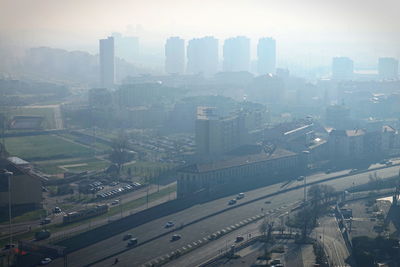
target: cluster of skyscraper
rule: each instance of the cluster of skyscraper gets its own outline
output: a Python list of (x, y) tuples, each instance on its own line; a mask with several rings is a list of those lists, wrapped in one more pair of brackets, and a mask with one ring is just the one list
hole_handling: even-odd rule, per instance
[[(332, 79), (337, 80), (352, 80), (354, 77), (354, 61), (347, 57), (334, 57), (332, 61)], [(399, 63), (397, 59), (388, 57), (383, 57), (378, 59), (378, 74), (379, 78), (384, 80), (391, 79), (397, 79), (399, 74), (399, 68), (398, 70)]]
[[(165, 71), (169, 74), (197, 74), (201, 73), (206, 76), (210, 76), (220, 71), (219, 64), (219, 48), (218, 39), (209, 36), (201, 38), (195, 38), (189, 41), (186, 48), (184, 40), (178, 37), (171, 37), (167, 39), (165, 46)], [(132, 62), (138, 53), (138, 39), (135, 37), (123, 37), (119, 34), (113, 34), (113, 36), (100, 40), (100, 86), (104, 88), (112, 88), (115, 83), (115, 55), (126, 59)], [(250, 39), (243, 36), (239, 36), (224, 40), (223, 50), (222, 71), (227, 72), (251, 71)], [(257, 71), (259, 75), (270, 73), (275, 73), (276, 63), (276, 41), (272, 38), (262, 38), (258, 40), (257, 51)], [(354, 62), (350, 58), (344, 57), (335, 57), (332, 61), (332, 79), (339, 80), (351, 80), (354, 76)], [(378, 64), (378, 74), (381, 79), (398, 79), (398, 59), (387, 58), (380, 58)], [(116, 42), (116, 46), (114, 50), (114, 39)]]
[[(172, 37), (167, 40), (165, 46), (165, 72), (172, 74), (184, 74), (182, 73), (195, 74), (202, 73), (207, 76), (212, 75), (219, 71), (219, 54), (218, 39), (208, 36), (209, 37), (197, 38), (189, 40), (186, 51), (187, 61), (185, 69), (185, 41), (178, 37)], [(222, 70), (227, 72), (250, 71), (251, 58), (250, 53), (250, 39), (242, 36), (226, 39), (223, 46), (223, 59)], [(263, 38), (259, 40), (257, 48), (258, 70), (258, 74), (274, 73), (276, 61), (276, 43), (274, 39), (270, 38)]]

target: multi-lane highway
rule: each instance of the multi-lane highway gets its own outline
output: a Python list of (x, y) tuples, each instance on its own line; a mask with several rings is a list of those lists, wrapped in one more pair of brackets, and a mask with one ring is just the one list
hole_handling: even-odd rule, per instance
[[(179, 240), (174, 242), (170, 242), (171, 234), (159, 237), (157, 236), (169, 230), (164, 228), (164, 224), (168, 221), (173, 221), (175, 225), (186, 224), (214, 213), (222, 210), (228, 207), (227, 202), (234, 197), (232, 196), (220, 199), (200, 205), (197, 205), (185, 210), (164, 217), (139, 226), (130, 230), (87, 247), (72, 253), (68, 255), (68, 266), (83, 266), (87, 265), (104, 266), (109, 266), (117, 256), (122, 266), (136, 266), (180, 248), (185, 245), (196, 241), (215, 232), (240, 221), (260, 213), (261, 209), (266, 210), (276, 209), (295, 202), (301, 200), (303, 196), (303, 189), (299, 188), (294, 190), (273, 196), (270, 204), (265, 204), (265, 199), (259, 200), (227, 211), (215, 216), (209, 217), (176, 231), (183, 237)], [(364, 173), (356, 174), (325, 182), (327, 184), (333, 185), (337, 190), (343, 190), (359, 184), (366, 183), (369, 181), (369, 174), (376, 171), (378, 176), (384, 178), (398, 175), (398, 167), (394, 166), (387, 168)], [(283, 189), (281, 184), (277, 184), (247, 192), (246, 197), (238, 202), (243, 202), (258, 198), (262, 196), (274, 193)], [(315, 174), (307, 177), (307, 183), (309, 183), (344, 174), (349, 170), (336, 173), (327, 174), (321, 173)], [(139, 246), (126, 251), (126, 242), (121, 239), (127, 233), (132, 233), (139, 241)], [(303, 181), (295, 181), (287, 187), (295, 187), (303, 184)], [(61, 259), (54, 261), (53, 266), (59, 266), (63, 264)], [(155, 239), (140, 245), (141, 242), (155, 238)], [(196, 250), (190, 253), (197, 254)], [(198, 255), (199, 260), (203, 255)], [(240, 228), (236, 233), (240, 233)], [(211, 246), (212, 242), (207, 245)]]

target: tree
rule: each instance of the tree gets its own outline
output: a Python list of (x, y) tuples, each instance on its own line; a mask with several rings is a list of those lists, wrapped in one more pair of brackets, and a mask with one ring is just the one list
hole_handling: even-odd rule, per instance
[(122, 168), (123, 164), (129, 160), (127, 149), (128, 141), (127, 136), (122, 133), (120, 133), (118, 137), (119, 138), (114, 139), (112, 145), (112, 150), (110, 156), (110, 161), (117, 165), (118, 169), (118, 172), (120, 172)]

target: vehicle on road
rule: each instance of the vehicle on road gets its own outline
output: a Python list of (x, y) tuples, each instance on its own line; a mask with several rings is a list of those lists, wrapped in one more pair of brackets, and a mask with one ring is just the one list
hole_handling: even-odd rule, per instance
[(233, 205), (236, 204), (237, 200), (236, 202), (236, 199), (231, 199), (228, 203), (229, 205)]
[(299, 176), (297, 179), (297, 181), (302, 181), (306, 178), (303, 176)]
[(271, 201), (266, 201), (263, 203), (267, 204), (271, 204)]
[(42, 259), (40, 263), (40, 265), (46, 265), (52, 262), (52, 259), (48, 257), (47, 257), (43, 259)]
[(40, 231), (35, 233), (35, 240), (39, 241), (40, 240), (46, 239), (46, 238), (50, 237), (51, 233), (47, 230), (42, 230)]
[(50, 218), (46, 218), (44, 219), (39, 223), (42, 225), (48, 224), (51, 223), (51, 219)]
[(235, 242), (238, 243), (244, 240), (245, 239), (241, 236), (237, 236)]
[(243, 193), (239, 193), (236, 198), (238, 200), (244, 198), (245, 194)]
[(130, 247), (137, 245), (138, 241), (137, 238), (131, 238), (128, 242), (127, 246)]
[(386, 166), (392, 166), (393, 164), (393, 162), (392, 161), (388, 161), (386, 164)]
[(13, 248), (17, 245), (13, 244), (6, 244), (3, 249), (4, 250), (8, 250)]
[(119, 200), (115, 200), (110, 204), (115, 205), (119, 204)]
[(355, 169), (350, 170), (349, 174), (350, 173), (355, 173), (359, 171), (359, 170), (355, 168)]
[(132, 238), (133, 235), (129, 233), (130, 234), (126, 234), (123, 236), (123, 240), (125, 241)]
[(174, 225), (175, 224), (171, 221), (168, 221), (165, 225), (164, 227), (167, 228), (173, 227)]
[(174, 234), (171, 238), (170, 242), (171, 240), (171, 242), (176, 241), (180, 239), (181, 239), (181, 235), (177, 234)]

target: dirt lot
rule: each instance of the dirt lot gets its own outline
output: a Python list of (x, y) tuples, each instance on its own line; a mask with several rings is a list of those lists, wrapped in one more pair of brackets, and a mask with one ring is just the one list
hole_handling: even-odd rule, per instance
[(373, 238), (380, 234), (385, 235), (395, 232), (395, 229), (392, 223), (385, 224), (385, 218), (386, 218), (391, 206), (391, 202), (387, 200), (360, 200), (362, 201), (353, 202), (345, 205), (344, 208), (352, 210), (353, 217), (351, 221), (352, 222), (348, 221), (349, 226), (351, 222), (351, 233), (352, 237), (361, 236), (367, 236)]

